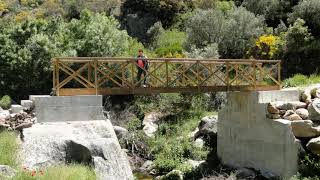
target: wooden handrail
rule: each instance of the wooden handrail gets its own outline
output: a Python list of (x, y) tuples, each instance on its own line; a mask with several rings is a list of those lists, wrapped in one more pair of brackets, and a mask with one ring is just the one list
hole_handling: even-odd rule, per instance
[[(244, 59), (201, 59), (179, 58), (148, 58), (149, 65), (149, 69), (141, 69), (138, 71), (145, 71), (147, 75), (138, 81), (137, 72), (139, 68), (136, 63), (137, 58), (113, 57), (58, 57), (53, 59), (53, 87), (58, 95), (104, 94), (145, 94), (173, 92), (197, 92), (220, 91), (226, 91), (271, 90), (280, 89), (281, 81), (281, 60), (266, 60)], [(141, 87), (140, 85), (144, 80), (148, 80), (148, 87)]]

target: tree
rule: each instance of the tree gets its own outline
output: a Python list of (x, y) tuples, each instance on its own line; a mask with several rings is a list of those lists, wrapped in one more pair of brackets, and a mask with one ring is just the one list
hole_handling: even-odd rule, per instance
[(63, 52), (64, 55), (73, 56), (120, 56), (124, 54), (128, 48), (129, 42), (129, 37), (126, 31), (120, 30), (119, 29), (120, 26), (118, 22), (115, 18), (106, 16), (103, 14), (93, 14), (87, 11), (82, 13), (80, 20), (74, 19), (70, 22), (63, 23), (60, 27), (56, 38), (59, 43), (59, 47)]
[(296, 5), (297, 4), (299, 0), (245, 0), (242, 2), (242, 6), (246, 7), (248, 10), (258, 15), (262, 15), (265, 17), (267, 25), (276, 28), (281, 21), (286, 22), (288, 17), (288, 13), (292, 12), (292, 7)]
[(320, 1), (318, 0), (301, 0), (298, 5), (293, 8), (293, 13), (290, 14), (289, 18), (289, 22), (293, 23), (299, 18), (303, 19), (305, 21), (306, 27), (307, 25), (310, 29), (312, 34), (317, 37), (320, 37), (320, 31), (319, 33), (320, 25), (320, 17), (319, 19), (320, 13)]
[(240, 8), (235, 8), (228, 11), (224, 12), (218, 9), (208, 10), (199, 10), (188, 22), (186, 47), (189, 52), (194, 45), (197, 48), (203, 48), (209, 44), (218, 44), (219, 52), (222, 58), (240, 58), (244, 57), (246, 53), (254, 44), (255, 39), (259, 37), (262, 33), (263, 35), (265, 25), (262, 17), (256, 16), (242, 7), (238, 7)]

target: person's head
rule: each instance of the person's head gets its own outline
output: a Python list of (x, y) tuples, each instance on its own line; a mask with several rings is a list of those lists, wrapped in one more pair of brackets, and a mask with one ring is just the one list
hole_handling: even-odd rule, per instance
[(138, 50), (138, 55), (141, 56), (143, 55), (143, 50), (141, 49)]

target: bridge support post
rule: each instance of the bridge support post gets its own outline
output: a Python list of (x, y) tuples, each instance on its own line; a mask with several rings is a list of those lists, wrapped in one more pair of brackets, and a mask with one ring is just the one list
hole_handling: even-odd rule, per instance
[(298, 169), (298, 147), (291, 129), (289, 121), (280, 119), (276, 120), (266, 119), (267, 109), (267, 103), (274, 101), (299, 101), (299, 91), (262, 91), (260, 92), (227, 92), (227, 102), (226, 107), (219, 112), (218, 129), (218, 155), (223, 164), (229, 165), (235, 167), (250, 167), (263, 172), (269, 172), (287, 179), (296, 174)]

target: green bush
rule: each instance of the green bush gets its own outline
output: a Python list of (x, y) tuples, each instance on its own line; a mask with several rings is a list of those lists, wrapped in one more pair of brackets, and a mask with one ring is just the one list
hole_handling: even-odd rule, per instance
[(299, 167), (299, 171), (300, 177), (307, 177), (311, 179), (319, 179), (320, 177), (320, 156), (311, 154), (306, 154), (300, 161)]
[(18, 145), (16, 141), (17, 136), (12, 132), (2, 131), (4, 132), (0, 132), (0, 164), (2, 165), (6, 165), (10, 166), (14, 168), (18, 165), (16, 160), (18, 149)]
[(0, 107), (3, 109), (9, 109), (11, 105), (11, 100), (10, 96), (6, 95), (2, 97), (0, 101)]
[(307, 85), (320, 83), (320, 76), (315, 74), (308, 76), (300, 74), (297, 74), (292, 77), (284, 80), (283, 82), (283, 86), (284, 88), (291, 87), (300, 87), (307, 86)]
[(162, 31), (159, 36), (156, 40), (155, 46), (157, 49), (155, 50), (156, 54), (160, 57), (166, 57), (171, 58), (177, 56), (179, 56), (176, 58), (180, 58), (184, 57), (183, 52), (184, 50), (183, 45), (186, 39), (186, 36), (184, 32), (181, 32), (177, 30), (171, 30), (167, 31)]

